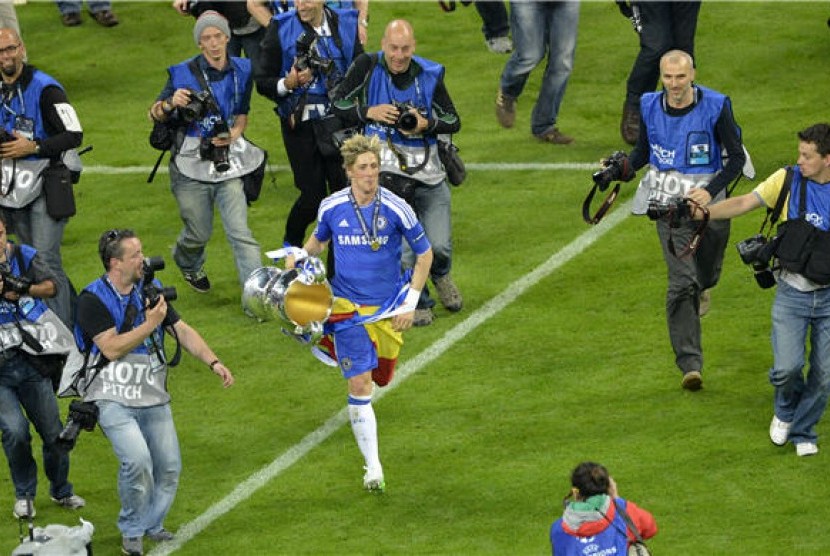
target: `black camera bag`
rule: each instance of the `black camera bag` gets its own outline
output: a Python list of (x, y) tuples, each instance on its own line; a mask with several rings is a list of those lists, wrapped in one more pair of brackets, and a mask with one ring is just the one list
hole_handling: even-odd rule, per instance
[(446, 141), (440, 138), (437, 141), (438, 154), (446, 172), (448, 181), (454, 186), (458, 186), (462, 184), (466, 177), (466, 169), (464, 163), (459, 154), (459, 148), (450, 140)]
[(47, 211), (50, 217), (56, 220), (60, 220), (76, 215), (76, 207), (73, 188), (72, 171), (62, 162), (53, 162), (42, 171), (41, 176)]
[(411, 206), (414, 196), (414, 191), (420, 182), (406, 176), (390, 172), (381, 172), (379, 175), (379, 185), (387, 189), (403, 199)]
[[(269, 155), (267, 150), (262, 149), (264, 154), (262, 163), (253, 171), (241, 177), (243, 184), (243, 189), (248, 207), (259, 198), (261, 191), (267, 167)], [(273, 173), (272, 178), (273, 181)]]

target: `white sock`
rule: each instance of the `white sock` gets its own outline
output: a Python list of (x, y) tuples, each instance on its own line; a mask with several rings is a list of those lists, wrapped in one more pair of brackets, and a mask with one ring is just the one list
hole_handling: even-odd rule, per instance
[(382, 469), (379, 457), (376, 417), (371, 404), (371, 396), (363, 397), (349, 395), (348, 405), (349, 415), (354, 435), (359, 448), (364, 457), (367, 469), (372, 470), (378, 470)]

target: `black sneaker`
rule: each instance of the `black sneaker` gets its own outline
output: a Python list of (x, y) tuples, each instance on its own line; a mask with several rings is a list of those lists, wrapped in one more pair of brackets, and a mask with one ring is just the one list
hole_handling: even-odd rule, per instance
[(201, 269), (195, 272), (183, 272), (184, 279), (191, 287), (191, 288), (200, 293), (205, 293), (209, 291), (211, 287), (209, 279), (203, 269)]

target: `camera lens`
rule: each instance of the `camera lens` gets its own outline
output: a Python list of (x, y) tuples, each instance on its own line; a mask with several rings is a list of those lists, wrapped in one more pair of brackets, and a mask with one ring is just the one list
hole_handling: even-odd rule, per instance
[(403, 112), (399, 117), (396, 123), (396, 127), (403, 131), (412, 131), (416, 129), (418, 124), (417, 116), (409, 112)]

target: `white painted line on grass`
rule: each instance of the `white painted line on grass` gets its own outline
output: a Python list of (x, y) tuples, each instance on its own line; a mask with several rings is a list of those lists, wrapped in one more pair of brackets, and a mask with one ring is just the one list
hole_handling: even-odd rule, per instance
[[(474, 171), (483, 170), (506, 171), (535, 170), (549, 170), (553, 171), (570, 170), (599, 170), (599, 162), (593, 163), (465, 163), (466, 169)], [(84, 167), (83, 173), (90, 175), (118, 175), (147, 174), (152, 170), (152, 166), (127, 166), (121, 167), (111, 166), (92, 165)], [(286, 165), (269, 165), (268, 170), (273, 171), (290, 171), (290, 167)], [(165, 162), (158, 168), (157, 174), (168, 174), (168, 167)]]
[[(393, 381), (387, 387), (375, 390), (374, 401), (379, 400), (400, 385), (410, 376), (418, 372), (507, 306), (532, 287), (585, 250), (597, 240), (625, 219), (630, 212), (630, 201), (612, 212), (598, 225), (590, 228), (535, 269), (509, 285), (506, 289), (479, 308), (463, 321), (445, 333), (443, 337), (435, 342), (415, 357), (400, 366)], [(347, 409), (344, 407), (317, 429), (309, 434), (270, 463), (251, 475), (224, 498), (210, 507), (202, 514), (179, 529), (174, 540), (157, 546), (147, 556), (160, 556), (170, 554), (188, 542), (218, 519), (254, 494), (257, 490), (278, 476), (348, 423)]]

